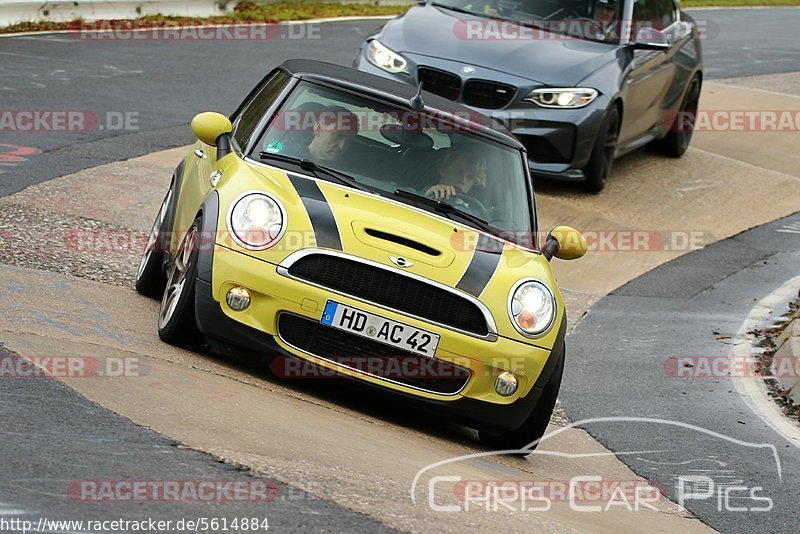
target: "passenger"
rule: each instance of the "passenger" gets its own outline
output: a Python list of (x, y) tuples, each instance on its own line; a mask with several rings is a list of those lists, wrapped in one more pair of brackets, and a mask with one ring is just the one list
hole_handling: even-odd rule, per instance
[(441, 201), (458, 193), (469, 193), (476, 184), (482, 186), (486, 186), (486, 164), (483, 156), (467, 144), (453, 146), (445, 151), (444, 158), (438, 163), (436, 175), (438, 182), (428, 187), (425, 191), (425, 195)]

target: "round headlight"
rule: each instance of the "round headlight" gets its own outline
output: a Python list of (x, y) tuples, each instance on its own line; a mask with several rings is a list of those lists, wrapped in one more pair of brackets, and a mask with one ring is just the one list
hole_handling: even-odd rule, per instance
[(540, 336), (550, 329), (554, 321), (556, 313), (556, 302), (551, 290), (543, 283), (537, 280), (522, 280), (516, 284), (509, 294), (509, 313), (512, 323), (519, 332), (527, 336)]
[(286, 220), (285, 212), (282, 205), (270, 196), (261, 192), (246, 192), (233, 202), (229, 211), (228, 221), (229, 231), (234, 240), (243, 247), (250, 250), (264, 250), (274, 245), (282, 236), (285, 228)]

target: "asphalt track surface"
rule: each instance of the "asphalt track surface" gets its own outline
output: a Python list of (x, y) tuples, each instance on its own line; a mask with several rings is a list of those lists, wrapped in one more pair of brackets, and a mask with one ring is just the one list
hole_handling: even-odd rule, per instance
[[(157, 433), (145, 429), (89, 401), (58, 381), (48, 378), (0, 379), (0, 408), (3, 414), (1, 427), (4, 472), (0, 478), (0, 519), (37, 522), (42, 518), (54, 521), (143, 521), (150, 518), (160, 521), (172, 521), (174, 532), (194, 530), (176, 528), (180, 520), (197, 521), (202, 518), (232, 521), (237, 518), (257, 518), (259, 526), (266, 517), (270, 531), (287, 532), (316, 532), (328, 529), (353, 532), (388, 532), (387, 528), (374, 520), (312, 496), (305, 488), (292, 487), (213, 460), (207, 454), (187, 449)], [(110, 483), (119, 480), (135, 480), (153, 484), (153, 489), (165, 482), (181, 483), (181, 501), (160, 501), (156, 488), (149, 498), (132, 505), (125, 497), (128, 490)], [(203, 488), (225, 488), (217, 485), (207, 486), (217, 481), (227, 484), (230, 492), (236, 483), (247, 493), (247, 497), (226, 502), (209, 496)], [(102, 498), (104, 488), (119, 488), (122, 499), (115, 502), (94, 501), (96, 496)], [(91, 532), (95, 529), (51, 525), (40, 532)], [(0, 346), (0, 358), (7, 365), (20, 359)], [(7, 526), (0, 529), (3, 533), (16, 531)], [(114, 532), (109, 527), (100, 532)], [(116, 532), (133, 531), (122, 528)]]
[[(572, 377), (563, 384), (559, 397), (572, 421), (614, 416), (623, 420), (593, 422), (582, 426), (605, 446), (619, 454), (624, 451), (659, 450), (622, 458), (639, 475), (664, 485), (675, 502), (678, 479), (701, 475), (714, 479), (715, 498), (687, 500), (686, 507), (707, 524), (723, 532), (786, 532), (795, 530), (798, 520), (797, 497), (800, 493), (800, 442), (783, 437), (756, 415), (737, 388), (734, 377), (703, 372), (695, 377), (688, 375), (692, 368), (678, 367), (676, 357), (693, 356), (695, 369), (701, 369), (698, 357), (711, 364), (715, 359), (727, 360), (735, 345), (746, 342), (737, 334), (749, 312), (760, 300), (800, 274), (800, 213), (713, 244), (699, 251), (680, 257), (637, 278), (596, 303), (568, 337), (572, 355), (565, 365), (565, 375)], [(734, 511), (716, 498), (720, 489), (733, 486), (765, 488), (755, 496), (772, 498), (775, 507), (767, 513)], [(729, 492), (731, 507), (763, 508), (766, 504), (752, 499), (748, 489)], [(709, 483), (683, 484), (694, 492), (705, 493)], [(644, 419), (661, 419), (691, 425), (681, 426)], [(752, 447), (757, 443), (773, 447)], [(797, 298), (797, 285), (791, 295)]]
[[(33, 148), (37, 152), (0, 164), (0, 197), (28, 186), (90, 167), (188, 143), (192, 140), (186, 124), (196, 112), (207, 110), (231, 111), (262, 75), (288, 57), (311, 57), (348, 65), (358, 45), (380, 21), (326, 23), (319, 26), (320, 39), (278, 40), (267, 42), (87, 42), (65, 35), (45, 35), (0, 39), (0, 93), (3, 109), (55, 109), (90, 110), (102, 117), (107, 113), (136, 113), (137, 131), (94, 130), (80, 133), (18, 133), (0, 138), (1, 144)], [(666, 306), (693, 305), (736, 272), (788, 246), (782, 234), (764, 246), (748, 241), (725, 256), (726, 247), (739, 244), (735, 239), (675, 261), (634, 282), (597, 304), (570, 338), (572, 351), (596, 356), (569, 364), (571, 377), (596, 377), (588, 396), (577, 393), (578, 381), (565, 388), (563, 395), (569, 414), (576, 420), (592, 415), (631, 415), (670, 418), (676, 414), (696, 413), (695, 424), (730, 435), (746, 427), (751, 442), (780, 441), (747, 415), (727, 389), (718, 387), (688, 405), (676, 402), (682, 384), (666, 381), (662, 395), (635, 389), (637, 383), (619, 372), (653, 373), (654, 365), (634, 364), (643, 340), (619, 332), (618, 306), (627, 306), (628, 331), (652, 332), (647, 346), (674, 354), (721, 350), (703, 337), (694, 345), (674, 345), (678, 329), (690, 326), (683, 308), (670, 308), (672, 325), (654, 329), (664, 317), (652, 314)], [(51, 379), (2, 381), (4, 450), (25, 454), (4, 454), (0, 517), (33, 517), (50, 513), (65, 518), (73, 508), (66, 494), (67, 483), (79, 479), (122, 479), (134, 475), (166, 479), (247, 479), (252, 476), (212, 461), (207, 455), (177, 447), (175, 443), (102, 409)], [(704, 49), (708, 77), (745, 76), (794, 70), (800, 59), (800, 43), (791, 37), (800, 19), (800, 9), (706, 10), (695, 12), (696, 19), (708, 20), (709, 36)], [(267, 507), (252, 504), (188, 505), (178, 509), (153, 502), (135, 509), (98, 506), (96, 518), (156, 516), (160, 519), (177, 519), (202, 510), (205, 517), (262, 513), (282, 529), (382, 531), (382, 525), (338, 506), (315, 500), (283, 498)], [(726, 530), (744, 525), (745, 517), (776, 530), (789, 530), (797, 519), (790, 507), (781, 506), (780, 495), (798, 495), (797, 487), (786, 481), (797, 475), (797, 455), (786, 451), (782, 492), (768, 479), (777, 508), (770, 514), (722, 514), (703, 506), (689, 507), (712, 526)], [(753, 297), (744, 294), (741, 284), (728, 289), (737, 303), (712, 324), (696, 310), (704, 334), (716, 328), (728, 331), (739, 324)], [(622, 433), (611, 426), (589, 430), (603, 443), (617, 452), (659, 432), (651, 428), (638, 430), (629, 424)], [(745, 455), (736, 466), (752, 485), (775, 471), (774, 464)], [(35, 485), (36, 473), (57, 472), (65, 482), (65, 494), (53, 495)], [(676, 274), (695, 268), (705, 276), (689, 286), (681, 276), (679, 298), (669, 296)], [(749, 294), (764, 295), (789, 271), (777, 271)], [(722, 402), (731, 403), (737, 423), (714, 415)], [(691, 455), (687, 443), (699, 448), (701, 439), (680, 439), (680, 454)], [(627, 460), (642, 476), (654, 464)], [(729, 304), (703, 300), (703, 314)], [(617, 359), (623, 341), (629, 341), (625, 359)], [(621, 378), (634, 389), (630, 396), (619, 385)], [(281, 495), (297, 494), (300, 490), (281, 486)], [(666, 475), (660, 471), (650, 479), (664, 481)], [(704, 459), (705, 447), (695, 455)]]

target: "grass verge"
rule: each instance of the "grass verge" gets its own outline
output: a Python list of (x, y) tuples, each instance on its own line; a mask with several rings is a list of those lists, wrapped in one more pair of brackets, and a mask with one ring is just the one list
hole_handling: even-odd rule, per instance
[(409, 6), (380, 6), (368, 3), (358, 4), (345, 4), (310, 2), (282, 2), (267, 4), (256, 4), (252, 2), (240, 2), (232, 12), (223, 16), (199, 17), (187, 17), (156, 15), (144, 16), (136, 19), (118, 20), (102, 20), (89, 23), (79, 19), (68, 22), (42, 21), (24, 22), (1, 28), (0, 33), (9, 33), (64, 30), (79, 30), (83, 28), (144, 28), (149, 26), (158, 27), (172, 25), (178, 26), (245, 23), (272, 23), (293, 20), (304, 20), (322, 18), (352, 16), (372, 16), (397, 15), (404, 12)]
[[(367, 3), (344, 4), (313, 2), (280, 2), (268, 4), (262, 4), (246, 1), (238, 4), (233, 12), (223, 16), (201, 17), (185, 17), (154, 15), (122, 21), (99, 21), (89, 24), (89, 27), (102, 28), (114, 27), (129, 28), (142, 28), (150, 25), (157, 27), (168, 25), (186, 26), (190, 25), (268, 22), (272, 23), (284, 21), (350, 16), (376, 16), (397, 15), (402, 13), (409, 7), (400, 5), (378, 5)], [(711, 7), (800, 6), (800, 0), (681, 0), (682, 8)], [(19, 23), (1, 28), (0, 33), (9, 33), (64, 30), (80, 30), (88, 24), (78, 19), (70, 22), (40, 21)]]

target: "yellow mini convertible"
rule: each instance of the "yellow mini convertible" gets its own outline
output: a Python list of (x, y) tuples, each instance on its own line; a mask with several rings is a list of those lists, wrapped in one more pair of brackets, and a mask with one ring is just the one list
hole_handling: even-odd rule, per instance
[(476, 430), (484, 443), (494, 448), (532, 450), (545, 430), (555, 404), (562, 377), (566, 323), (564, 304), (549, 265), (550, 258), (575, 259), (586, 253), (586, 241), (578, 231), (562, 226), (537, 239), (534, 194), (524, 148), (502, 125), (471, 110), (423, 90), (350, 69), (316, 61), (289, 60), (268, 74), (230, 118), (211, 112), (198, 114), (191, 123), (198, 142), (177, 168), (151, 232), (136, 277), (136, 289), (143, 294), (162, 297), (157, 331), (164, 342), (180, 344), (199, 340), (274, 355), (272, 371), (290, 377), (326, 370), (411, 397)]

